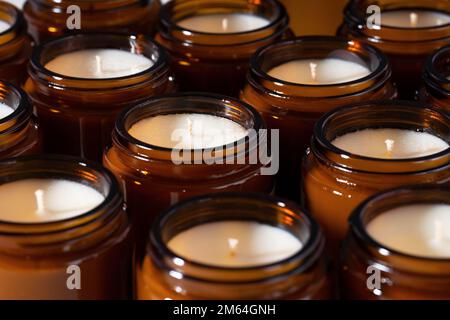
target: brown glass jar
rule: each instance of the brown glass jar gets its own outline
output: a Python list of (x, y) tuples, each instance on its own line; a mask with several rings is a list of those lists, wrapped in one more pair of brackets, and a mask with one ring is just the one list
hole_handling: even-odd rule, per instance
[(393, 70), (393, 78), (398, 88), (400, 97), (406, 99), (413, 99), (421, 85), (421, 73), (426, 57), (437, 49), (450, 43), (450, 24), (425, 28), (407, 28), (384, 26), (381, 18), (381, 27), (377, 28), (368, 28), (366, 21), (368, 15), (367, 10), (370, 5), (378, 5), (382, 12), (387, 11), (406, 9), (411, 10), (421, 10), (425, 9), (430, 10), (436, 10), (450, 13), (450, 8), (447, 0), (412, 0), (408, 1), (392, 0), (352, 0), (347, 6), (344, 12), (344, 21), (338, 31), (338, 35), (347, 37), (353, 40), (357, 40), (371, 44), (384, 52), (388, 57)]
[[(317, 224), (296, 205), (283, 200), (262, 195), (225, 193), (195, 198), (177, 205), (158, 217), (151, 231), (146, 255), (137, 266), (137, 299), (206, 300), (231, 300), (288, 299), (292, 300), (309, 299), (325, 299), (332, 298), (332, 290), (327, 258), (324, 253), (324, 239)], [(167, 242), (182, 231), (201, 224), (225, 220), (253, 221), (281, 228), (291, 233), (304, 244), (301, 250), (290, 258), (267, 265), (243, 268), (235, 267), (216, 267), (191, 261), (186, 257), (179, 256), (168, 248)]]
[(423, 99), (435, 107), (450, 113), (450, 45), (439, 50), (427, 59), (423, 74), (424, 84), (424, 88), (422, 91), (422, 99)]
[(27, 33), (27, 24), (21, 12), (14, 5), (4, 2), (0, 2), (0, 20), (9, 24), (11, 26), (0, 34), (0, 80), (5, 80), (16, 85), (21, 85), (26, 77), (26, 71), (29, 57), (31, 54), (31, 39)]
[[(288, 15), (283, 5), (276, 0), (249, 1), (245, 0), (193, 0), (172, 0), (162, 8), (159, 29), (156, 39), (169, 53), (172, 59), (172, 65), (180, 85), (180, 91), (199, 91), (219, 93), (237, 97), (245, 82), (245, 75), (247, 71), (250, 57), (258, 48), (277, 41), (291, 34)], [(246, 32), (218, 34), (201, 32), (184, 29), (176, 24), (177, 22), (189, 16), (207, 14), (219, 14), (221, 13), (252, 13), (268, 19), (270, 23), (262, 28)]]
[(324, 230), (330, 248), (336, 253), (340, 243), (344, 238), (347, 231), (347, 221), (352, 211), (363, 201), (377, 192), (405, 185), (429, 183), (450, 184), (450, 149), (429, 156), (410, 159), (379, 159), (356, 155), (337, 148), (331, 143), (335, 138), (347, 133), (369, 128), (395, 128), (429, 132), (449, 143), (450, 139), (450, 119), (448, 115), (420, 104), (411, 103), (403, 101), (382, 101), (380, 102), (370, 102), (341, 108), (327, 114), (317, 123), (312, 141), (303, 164), (303, 182), (304, 204), (320, 224)]
[[(25, 88), (32, 101), (43, 130), (46, 152), (80, 156), (84, 158), (101, 161), (103, 150), (110, 141), (111, 132), (114, 127), (116, 116), (124, 109), (156, 95), (160, 95), (174, 90), (174, 79), (169, 68), (166, 55), (162, 49), (147, 38), (142, 36), (128, 36), (113, 34), (82, 34), (66, 36), (37, 47), (33, 54), (29, 71), (29, 77), (26, 83)], [(51, 72), (45, 68), (45, 64), (57, 56), (68, 52), (96, 48), (113, 48), (140, 53), (155, 63), (145, 71), (123, 77), (102, 79), (74, 78)]]
[[(450, 204), (450, 187), (433, 185), (411, 186), (386, 192), (373, 197), (362, 204), (355, 210), (350, 221), (350, 230), (343, 247), (342, 254), (342, 267), (341, 271), (343, 296), (348, 299), (381, 300), (450, 300), (450, 259), (420, 257), (403, 253), (393, 250), (374, 240), (368, 233), (366, 227), (375, 217), (387, 210), (405, 205), (418, 204)], [(368, 279), (372, 276), (380, 279)], [(378, 275), (374, 270), (378, 270)]]
[[(141, 119), (164, 114), (191, 113), (210, 114), (233, 120), (247, 129), (253, 129), (257, 132), (266, 128), (259, 114), (252, 107), (233, 99), (214, 95), (188, 93), (171, 96), (156, 97), (142, 104), (123, 112), (119, 118), (112, 136), (112, 147), (107, 150), (104, 156), (104, 165), (116, 175), (124, 189), (127, 206), (137, 238), (137, 244), (141, 250), (147, 238), (150, 226), (157, 214), (184, 199), (198, 195), (229, 191), (241, 191), (270, 193), (273, 188), (273, 176), (261, 175), (261, 169), (264, 165), (259, 162), (253, 163), (248, 159), (257, 152), (265, 152), (266, 138), (260, 134), (258, 145), (251, 144), (248, 138), (223, 147), (223, 154), (213, 153), (207, 157), (207, 149), (192, 149), (189, 159), (203, 159), (200, 163), (187, 163), (175, 164), (172, 159), (172, 149), (147, 144), (132, 137), (128, 132), (129, 128)], [(243, 163), (237, 160), (244, 159)]]
[(22, 90), (4, 81), (0, 81), (0, 102), (14, 109), (14, 112), (5, 117), (0, 119), (0, 159), (12, 158), (17, 156), (37, 154), (42, 151), (42, 136), (36, 119), (32, 113), (32, 108), (27, 96)]
[[(320, 37), (303, 37), (274, 44), (261, 49), (252, 59), (247, 84), (242, 94), (242, 99), (254, 107), (262, 114), (270, 129), (280, 129), (280, 171), (277, 183), (277, 189), (279, 193), (294, 199), (298, 199), (301, 171), (301, 160), (305, 150), (309, 144), (313, 131), (314, 124), (325, 113), (335, 108), (351, 103), (375, 99), (390, 99), (396, 96), (396, 91), (391, 81), (391, 73), (387, 60), (383, 54), (375, 48), (355, 42), (342, 40), (334, 37), (318, 36)], [(328, 57), (338, 50), (356, 55), (366, 63), (371, 72), (369, 76), (351, 82), (326, 85), (308, 85), (288, 82), (268, 76), (268, 72), (274, 67), (293, 60), (302, 59), (320, 59)]]
[[(51, 156), (14, 158), (0, 162), (0, 184), (22, 179), (37, 178), (49, 178), (64, 179), (85, 184), (95, 189), (105, 196), (105, 200), (97, 207), (86, 213), (66, 220), (38, 223), (19, 223), (0, 221), (0, 299), (7, 299), (125, 299), (130, 297), (131, 281), (131, 248), (129, 240), (129, 221), (123, 209), (123, 199), (119, 191), (117, 182), (112, 174), (95, 164), (75, 158)], [(68, 267), (79, 267), (81, 289), (70, 290), (67, 284), (68, 278), (72, 273)]]
[[(36, 42), (40, 43), (51, 38), (60, 36), (64, 34), (79, 32), (120, 32), (126, 34), (134, 34), (153, 35), (155, 31), (159, 12), (161, 5), (159, 0), (96, 0), (92, 1), (74, 0), (28, 0), (24, 6), (24, 11), (25, 17), (28, 22), (28, 31)], [(72, 25), (74, 21), (71, 17), (74, 13), (72, 6), (77, 6), (80, 11), (80, 29), (69, 30), (68, 26), (68, 21)]]

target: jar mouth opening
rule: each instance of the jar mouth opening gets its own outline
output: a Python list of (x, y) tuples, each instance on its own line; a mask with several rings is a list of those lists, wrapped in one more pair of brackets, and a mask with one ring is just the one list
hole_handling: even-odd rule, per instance
[[(23, 115), (27, 115), (32, 113), (30, 104), (26, 94), (22, 89), (15, 86), (5, 81), (1, 80), (0, 83), (0, 102), (2, 102), (13, 109), (15, 110), (10, 114), (5, 117), (0, 119), (0, 127), (5, 125), (12, 120), (20, 117)], [(5, 129), (0, 129), (0, 134), (8, 133), (11, 128), (9, 127)], [(16, 126), (21, 124), (17, 123)]]
[[(434, 169), (438, 167), (449, 165), (450, 147), (437, 153), (419, 157), (394, 159), (376, 158), (355, 154), (339, 148), (332, 143), (334, 139), (345, 134), (364, 129), (377, 129), (381, 128), (392, 129), (404, 129), (425, 132), (429, 132), (450, 144), (450, 118), (443, 112), (429, 108), (423, 104), (406, 101), (385, 101), (381, 100), (354, 104), (338, 108), (324, 115), (316, 124), (314, 130), (313, 143), (327, 159), (334, 158), (338, 161), (336, 165), (352, 170), (358, 170), (368, 172), (364, 168), (364, 163), (378, 164), (382, 165), (381, 173), (420, 173), (423, 169), (422, 164), (426, 162), (433, 162), (433, 166), (427, 169)], [(405, 170), (405, 165), (413, 165), (418, 171)], [(386, 114), (390, 115), (393, 119), (387, 119)], [(358, 121), (362, 123), (354, 123)]]
[[(134, 6), (143, 2), (139, 0), (95, 0), (95, 2), (88, 0), (34, 0), (41, 5), (46, 6), (58, 7), (60, 8), (65, 5), (76, 5), (80, 7), (83, 12), (96, 12), (113, 10), (117, 10), (125, 8)], [(155, 0), (148, 0), (153, 1)]]
[(382, 256), (394, 256), (426, 262), (437, 262), (450, 263), (450, 257), (431, 257), (410, 254), (393, 249), (381, 243), (372, 237), (368, 232), (366, 227), (374, 218), (382, 214), (388, 210), (403, 206), (418, 204), (450, 204), (450, 187), (447, 185), (436, 185), (427, 184), (423, 185), (411, 185), (393, 189), (379, 193), (367, 199), (356, 208), (350, 217), (349, 221), (352, 232), (372, 249)]
[(18, 222), (4, 221), (0, 220), (0, 233), (15, 234), (23, 234), (38, 235), (63, 232), (63, 231), (75, 228), (100, 219), (118, 196), (119, 190), (117, 183), (113, 175), (99, 164), (79, 158), (69, 156), (55, 155), (39, 155), (37, 156), (25, 156), (8, 159), (0, 161), (0, 184), (2, 184), (32, 178), (46, 178), (62, 179), (70, 181), (78, 182), (91, 187), (99, 192), (104, 196), (104, 200), (98, 205), (90, 210), (75, 216), (66, 219), (43, 222)]
[[(210, 41), (203, 41), (203, 37), (214, 37), (217, 41), (216, 45), (224, 45), (224, 43), (234, 44), (241, 43), (241, 39), (235, 37), (243, 36), (249, 36), (250, 38), (243, 43), (252, 42), (261, 38), (259, 35), (263, 35), (263, 38), (271, 36), (273, 34), (266, 34), (266, 30), (270, 30), (279, 25), (287, 15), (286, 10), (282, 4), (276, 0), (266, 0), (255, 2), (251, 2), (243, 0), (233, 0), (229, 1), (217, 0), (211, 0), (191, 3), (184, 0), (172, 0), (164, 5), (161, 10), (160, 21), (163, 30), (169, 30), (168, 32), (189, 38), (188, 42), (200, 45), (215, 45)], [(205, 11), (205, 15), (213, 14), (234, 13), (253, 14), (268, 19), (268, 24), (258, 28), (245, 31), (225, 33), (217, 33), (195, 30), (184, 28), (177, 23), (186, 18), (194, 16), (199, 16), (197, 11)], [(252, 35), (256, 37), (250, 37)]]
[(437, 51), (427, 59), (425, 66), (424, 77), (425, 82), (434, 87), (439, 87), (446, 91), (450, 96), (450, 68), (447, 63), (450, 58), (450, 45), (449, 45), (442, 48)]
[[(287, 271), (287, 273), (303, 270), (309, 266), (307, 260), (311, 255), (320, 254), (317, 250), (322, 238), (319, 226), (308, 214), (294, 203), (272, 196), (253, 193), (220, 193), (211, 195), (194, 197), (181, 202), (159, 215), (153, 224), (148, 240), (147, 253), (151, 256), (157, 254), (162, 256), (164, 260), (179, 266), (182, 260), (187, 271), (194, 267), (200, 270), (214, 270), (220, 272), (238, 273), (259, 270), (267, 270), (268, 273), (264, 279), (268, 279), (282, 276)], [(296, 237), (302, 244), (301, 249), (289, 257), (272, 263), (253, 266), (234, 267), (210, 265), (191, 260), (176, 253), (169, 248), (167, 244), (169, 240), (181, 232), (193, 227), (212, 222), (219, 222), (221, 221), (251, 221), (281, 228)], [(285, 270), (284, 265), (297, 265), (290, 270)], [(246, 207), (237, 209), (235, 207), (237, 203), (241, 203)], [(227, 281), (227, 283), (236, 281), (241, 283), (247, 281), (240, 279)], [(197, 278), (188, 272), (184, 276)], [(165, 229), (174, 228), (169, 232)], [(215, 205), (220, 208), (212, 209)], [(211, 211), (207, 212), (209, 207)]]
[[(149, 151), (153, 150), (168, 153), (179, 149), (175, 149), (150, 144), (135, 138), (128, 132), (132, 125), (143, 119), (161, 115), (189, 113), (196, 113), (212, 115), (223, 117), (233, 121), (241, 125), (247, 130), (254, 129), (257, 133), (261, 129), (265, 129), (265, 124), (259, 113), (251, 106), (239, 100), (229, 97), (220, 95), (205, 93), (186, 92), (155, 97), (124, 111), (120, 114), (116, 123), (116, 132), (120, 140), (121, 144), (126, 146), (129, 142), (141, 149)], [(229, 149), (246, 143), (248, 136), (226, 145), (200, 149), (189, 149), (193, 152), (198, 152), (206, 150), (213, 150), (219, 148)], [(244, 122), (239, 117), (244, 116)]]
[[(158, 71), (164, 64), (167, 59), (165, 52), (159, 45), (152, 41), (149, 37), (141, 35), (126, 35), (118, 33), (79, 33), (72, 35), (64, 35), (53, 39), (37, 46), (33, 51), (30, 62), (33, 69), (54, 81), (60, 83), (64, 81), (70, 82), (71, 86), (77, 87), (84, 82), (88, 83), (88, 88), (94, 85), (117, 83), (118, 84), (123, 83), (124, 86), (129, 85), (131, 80), (149, 77)], [(150, 67), (142, 71), (132, 74), (123, 76), (107, 78), (85, 78), (68, 76), (54, 72), (44, 66), (59, 55), (87, 49), (117, 49), (141, 55), (154, 62)]]
[[(323, 95), (323, 88), (335, 89), (326, 96), (339, 96), (356, 93), (367, 88), (361, 88), (362, 85), (371, 83), (371, 81), (382, 76), (389, 68), (386, 56), (379, 50), (371, 46), (352, 40), (348, 40), (331, 36), (305, 36), (282, 41), (264, 47), (258, 50), (256, 54), (252, 57), (250, 64), (251, 72), (263, 82), (265, 88), (275, 87), (273, 90), (280, 91), (287, 90), (295, 92), (309, 96)], [(281, 79), (275, 78), (269, 74), (270, 70), (285, 63), (298, 60), (320, 59), (329, 58), (329, 57), (351, 62), (354, 61), (362, 66), (366, 66), (371, 73), (355, 80), (335, 83), (317, 84), (311, 84), (291, 82)], [(346, 92), (349, 88), (353, 88), (350, 92)]]
[(0, 45), (4, 44), (11, 40), (10, 34), (14, 31), (18, 29), (21, 23), (23, 23), (23, 18), (19, 10), (13, 5), (9, 3), (5, 2), (0, 2), (0, 20), (9, 24), (9, 27), (0, 33)]

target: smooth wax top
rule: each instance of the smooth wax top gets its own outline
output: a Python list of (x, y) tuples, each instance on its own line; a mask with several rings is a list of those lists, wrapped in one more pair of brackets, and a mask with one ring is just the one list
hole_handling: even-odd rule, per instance
[(2, 119), (8, 116), (14, 112), (15, 110), (6, 104), (2, 102), (0, 102), (0, 119)]
[(176, 114), (160, 115), (143, 119), (132, 125), (128, 132), (131, 136), (140, 141), (153, 145), (166, 148), (189, 149), (195, 149), (212, 148), (221, 146), (235, 142), (247, 136), (248, 132), (243, 126), (229, 119), (212, 115), (204, 114)]
[(0, 221), (4, 221), (18, 223), (40, 223), (54, 221), (59, 221), (75, 217), (92, 210), (103, 202), (105, 197), (93, 188), (77, 182), (65, 180), (53, 179), (24, 179), (0, 185)]
[(348, 82), (360, 79), (368, 76), (371, 72), (368, 67), (362, 64), (337, 58), (325, 58), (327, 59), (294, 60), (277, 66), (268, 71), (269, 75), (274, 78), (293, 83), (312, 85), (324, 85), (342, 83)]
[(426, 28), (440, 26), (450, 23), (450, 14), (445, 12), (429, 10), (408, 10), (398, 10), (388, 11), (382, 12), (381, 19), (381, 25), (389, 27), (414, 28)]
[(348, 133), (336, 138), (332, 142), (333, 145), (340, 149), (357, 155), (381, 159), (409, 159), (428, 156), (441, 152), (449, 148), (449, 144), (440, 138), (429, 133), (410, 130), (396, 129), (367, 129)]
[(0, 21), (0, 33), (5, 31), (11, 27), (11, 26), (8, 22), (1, 20)]
[(153, 66), (154, 62), (142, 55), (132, 53), (124, 50), (114, 49), (86, 49), (63, 54), (48, 62), (44, 67), (53, 72), (70, 77), (81, 78), (101, 79), (110, 78), (116, 78), (136, 74), (146, 70)]
[(254, 14), (242, 13), (233, 13), (229, 14), (212, 14), (198, 15), (186, 18), (177, 22), (177, 25), (185, 29), (200, 32), (220, 34), (246, 32), (259, 29), (267, 26), (270, 22), (268, 19)]
[(208, 223), (196, 226), (177, 235), (168, 242), (168, 247), (179, 256), (195, 262), (212, 266), (227, 267), (248, 267), (265, 265), (277, 262), (293, 256), (301, 250), (302, 244), (299, 239), (283, 229), (255, 222), (241, 221), (221, 221)]
[(400, 207), (387, 211), (379, 215), (366, 226), (368, 234), (378, 242), (391, 249), (407, 254), (421, 257), (442, 258), (450, 259), (450, 205), (446, 204), (415, 204)]

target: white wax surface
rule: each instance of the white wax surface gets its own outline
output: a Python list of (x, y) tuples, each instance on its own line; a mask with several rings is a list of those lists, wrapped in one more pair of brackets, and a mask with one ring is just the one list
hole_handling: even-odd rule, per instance
[(66, 180), (50, 179), (24, 179), (0, 185), (0, 220), (5, 221), (19, 223), (38, 223), (63, 220), (78, 216), (91, 210), (101, 204), (105, 199), (103, 195), (93, 188), (80, 183)]
[(400, 207), (384, 212), (368, 223), (367, 230), (370, 236), (380, 243), (391, 249), (404, 253), (416, 256), (438, 258), (450, 258), (450, 205), (446, 204), (415, 204)]
[(277, 262), (292, 256), (301, 250), (302, 244), (297, 238), (290, 233), (282, 229), (268, 225), (255, 222), (237, 221), (222, 221), (199, 225), (180, 233), (170, 240), (167, 245), (176, 254), (189, 260), (213, 266), (230, 267), (246, 267), (266, 265)]
[(424, 28), (444, 25), (450, 23), (450, 14), (443, 12), (434, 11), (430, 10), (408, 10), (400, 10), (388, 11), (382, 12), (381, 19), (381, 25), (385, 26), (407, 28)]
[(160, 115), (141, 120), (131, 126), (128, 132), (131, 136), (143, 142), (160, 147), (183, 149), (193, 149), (212, 148), (222, 146), (239, 140), (247, 136), (248, 132), (244, 127), (237, 123), (226, 118), (205, 114), (182, 114), (176, 114)]
[(6, 104), (2, 102), (0, 102), (0, 119), (2, 119), (8, 116), (14, 112), (15, 110)]
[(246, 32), (259, 29), (266, 26), (271, 22), (267, 19), (257, 15), (245, 13), (232, 13), (230, 14), (211, 14), (199, 15), (185, 18), (177, 22), (177, 25), (185, 29), (201, 32), (220, 34), (243, 32)]
[(294, 60), (280, 65), (273, 68), (267, 72), (270, 76), (287, 82), (312, 85), (344, 83), (356, 80), (368, 76), (371, 72), (368, 67), (358, 63), (335, 58), (328, 58), (326, 59)]
[(0, 20), (0, 33), (5, 31), (10, 28), (11, 25), (7, 22), (2, 20)]
[(348, 133), (333, 140), (332, 144), (340, 149), (357, 155), (382, 159), (410, 159), (432, 155), (443, 151), (449, 148), (449, 144), (440, 138), (429, 133), (410, 130), (396, 129), (367, 129)]
[(48, 62), (44, 67), (53, 72), (63, 75), (78, 78), (89, 78), (100, 79), (121, 77), (135, 74), (143, 71), (151, 67), (154, 63), (145, 56), (132, 53), (124, 50), (114, 49), (86, 49), (63, 54)]

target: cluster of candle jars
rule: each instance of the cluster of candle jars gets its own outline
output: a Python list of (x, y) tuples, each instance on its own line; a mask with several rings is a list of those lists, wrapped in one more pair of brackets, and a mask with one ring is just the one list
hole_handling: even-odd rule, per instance
[[(23, 12), (0, 1), (0, 263), (0, 298), (25, 299), (203, 299), (327, 299), (336, 297), (335, 275), (340, 274), (342, 297), (356, 299), (449, 298), (449, 246), (450, 122), (449, 10), (447, 1), (382, 1), (354, 0), (349, 3), (338, 34), (347, 38), (323, 36), (293, 38), (286, 9), (276, 0), (173, 0), (161, 7), (160, 0), (82, 1), (27, 0)], [(381, 9), (381, 25), (369, 28), (368, 7)], [(421, 99), (421, 103), (395, 101), (396, 97)], [(302, 206), (268, 194), (274, 193), (300, 202)], [(265, 171), (280, 166), (277, 178)], [(44, 152), (66, 156), (35, 155)], [(36, 43), (32, 53), (30, 35)], [(343, 243), (340, 262), (337, 252)]]

